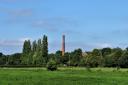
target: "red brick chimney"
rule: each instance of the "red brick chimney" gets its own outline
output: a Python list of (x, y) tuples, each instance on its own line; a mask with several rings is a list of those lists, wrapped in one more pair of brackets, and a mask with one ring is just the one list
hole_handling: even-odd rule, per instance
[(63, 35), (62, 38), (62, 56), (64, 56), (65, 52), (65, 35)]

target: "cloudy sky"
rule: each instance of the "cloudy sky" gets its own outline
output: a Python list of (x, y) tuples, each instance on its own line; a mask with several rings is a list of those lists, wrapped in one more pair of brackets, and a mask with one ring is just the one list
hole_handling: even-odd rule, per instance
[(119, 47), (124, 48), (128, 46), (128, 1), (126, 0), (0, 0), (0, 52), (2, 52), (5, 54), (11, 54), (17, 52), (21, 52), (22, 50), (23, 41), (27, 39), (33, 40), (37, 40), (37, 39), (42, 37), (45, 33), (48, 36), (49, 40), (49, 52), (55, 52), (55, 51), (60, 49), (61, 47), (61, 38), (62, 34), (66, 34), (66, 51), (71, 51), (75, 49), (76, 48), (82, 48), (84, 51), (94, 49), (92, 48), (114, 47)]

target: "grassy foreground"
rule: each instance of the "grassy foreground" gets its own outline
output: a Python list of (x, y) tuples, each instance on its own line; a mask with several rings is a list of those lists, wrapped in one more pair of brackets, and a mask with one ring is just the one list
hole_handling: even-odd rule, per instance
[(23, 69), (16, 68), (18, 69), (10, 68), (1, 68), (0, 71), (0, 85), (127, 85), (128, 83), (128, 69), (121, 69), (117, 71), (116, 69), (112, 68), (94, 68), (89, 71), (87, 69), (83, 68), (59, 68), (59, 70), (57, 71), (52, 72), (45, 70), (47, 69), (41, 68), (21, 68)]

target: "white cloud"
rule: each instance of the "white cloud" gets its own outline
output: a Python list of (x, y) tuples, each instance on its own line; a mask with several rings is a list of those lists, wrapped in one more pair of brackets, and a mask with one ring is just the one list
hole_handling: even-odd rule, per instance
[(30, 39), (31, 41), (31, 38), (19, 38), (21, 39), (13, 40), (0, 40), (0, 52), (1, 52), (5, 54), (10, 54), (20, 52), (22, 52), (22, 49), (24, 41)]
[(114, 47), (109, 43), (97, 43), (93, 45), (96, 47), (101, 48), (110, 47)]
[(21, 46), (23, 42), (22, 42), (18, 40), (0, 40), (0, 45), (1, 47), (6, 46)]
[(5, 47), (12, 46), (13, 47), (18, 46), (22, 46), (24, 41), (27, 40), (31, 40), (31, 38), (19, 38), (21, 39), (13, 40), (0, 40), (0, 45), (1, 47)]

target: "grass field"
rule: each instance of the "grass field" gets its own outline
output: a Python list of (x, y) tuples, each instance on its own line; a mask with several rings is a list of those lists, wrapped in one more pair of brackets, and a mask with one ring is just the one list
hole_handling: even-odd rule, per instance
[(1, 68), (0, 71), (0, 85), (127, 85), (128, 83), (128, 69), (121, 69), (117, 71), (115, 68), (94, 68), (89, 71), (85, 68), (59, 68), (59, 70), (57, 71), (52, 72), (45, 70), (47, 69), (41, 68), (21, 68), (23, 69), (15, 68)]

